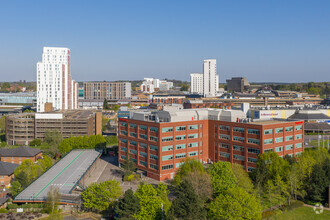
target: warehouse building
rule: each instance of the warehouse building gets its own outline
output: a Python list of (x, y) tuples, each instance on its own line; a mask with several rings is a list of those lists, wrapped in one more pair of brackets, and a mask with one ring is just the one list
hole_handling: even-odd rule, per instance
[(128, 157), (135, 162), (138, 168), (143, 171), (149, 177), (159, 180), (172, 179), (176, 171), (186, 158), (191, 158), (196, 159), (204, 163), (220, 161), (226, 161), (241, 164), (246, 171), (251, 171), (256, 168), (257, 155), (269, 151), (273, 151), (283, 158), (286, 155), (295, 156), (299, 155), (304, 149), (303, 140), (304, 136), (303, 131), (303, 121), (264, 121), (252, 122), (246, 118), (245, 113), (239, 110), (199, 109), (184, 109), (186, 110), (173, 111), (135, 112), (131, 118), (127, 119), (123, 118), (119, 119), (119, 162), (121, 163)]

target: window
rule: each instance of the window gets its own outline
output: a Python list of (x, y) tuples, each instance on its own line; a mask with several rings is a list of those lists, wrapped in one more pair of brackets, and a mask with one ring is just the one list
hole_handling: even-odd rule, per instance
[(275, 147), (275, 152), (282, 152), (283, 150), (283, 146), (279, 146), (281, 147)]
[(184, 162), (179, 162), (181, 163), (176, 163), (175, 168), (179, 168), (183, 163), (184, 165)]
[(256, 168), (250, 167), (248, 167), (248, 171), (251, 171), (249, 172), (256, 170)]
[(147, 157), (147, 153), (143, 152), (139, 152), (139, 155), (146, 158)]
[(278, 143), (283, 142), (283, 137), (277, 137), (279, 138), (275, 138), (275, 143)]
[(291, 127), (286, 127), (285, 130), (286, 132), (293, 131), (293, 126), (289, 126)]
[(295, 130), (297, 131), (298, 130), (302, 130), (302, 125), (297, 125), (299, 126), (295, 126)]
[(173, 159), (173, 155), (169, 155), (165, 156), (162, 156), (162, 161), (172, 160)]
[(198, 138), (198, 134), (189, 134), (188, 137), (188, 139), (191, 139)]
[(297, 140), (302, 139), (302, 134), (297, 134), (299, 135), (295, 135), (295, 139)]
[(147, 140), (147, 135), (143, 134), (139, 134), (139, 137), (142, 139)]
[(151, 154), (150, 155), (150, 159), (158, 160), (158, 156)]
[[(127, 140), (122, 138), (119, 140), (124, 143), (127, 143)], [(6, 159), (6, 158), (7, 157), (3, 158)]]
[(254, 134), (259, 135), (260, 133), (261, 132), (257, 129), (248, 129), (248, 133), (250, 134)]
[(131, 141), (129, 141), (130, 145), (137, 146), (137, 142), (133, 141), (129, 140)]
[(181, 158), (185, 158), (186, 157), (186, 153), (179, 153), (181, 154), (176, 154), (175, 158), (177, 159)]
[(203, 141), (200, 141), (200, 146), (203, 146)]
[(275, 128), (275, 133), (282, 133), (283, 132), (283, 128)]
[(150, 147), (150, 150), (158, 151), (158, 147), (153, 145), (148, 146)]
[(129, 124), (129, 127), (132, 128), (136, 128), (138, 126), (135, 124)]
[(302, 148), (302, 143), (298, 143), (296, 144), (295, 145), (296, 150), (298, 148)]
[(121, 130), (120, 133), (122, 135), (127, 135), (127, 131)]
[(139, 143), (139, 146), (143, 148), (147, 149), (147, 144), (143, 143)]
[(133, 132), (130, 132), (130, 136), (133, 137), (137, 137), (137, 134)]
[(198, 125), (189, 125), (188, 128), (190, 130), (194, 130), (198, 129)]
[(229, 131), (230, 129), (230, 127), (228, 126), (221, 125), (219, 126), (220, 130), (224, 130)]
[(235, 132), (239, 132), (244, 133), (245, 129), (243, 128), (237, 127), (233, 127), (233, 131)]
[(127, 148), (125, 147), (121, 147), (121, 151), (126, 152), (127, 152)]
[(240, 155), (233, 154), (233, 157), (234, 159), (244, 161), (245, 159), (245, 157)]
[(229, 145), (227, 144), (221, 143), (219, 144), (220, 148), (222, 148), (229, 149)]
[(200, 133), (200, 138), (202, 138), (202, 133)]
[(260, 140), (256, 139), (248, 138), (248, 143), (260, 145)]
[(252, 158), (248, 157), (248, 162), (255, 163), (259, 160), (255, 158)]
[(265, 149), (264, 152), (265, 153), (270, 151), (273, 152), (273, 149)]
[(173, 165), (171, 163), (170, 165), (166, 165), (162, 166), (162, 170), (164, 170), (173, 169)]
[(204, 153), (203, 152), (203, 150), (200, 150), (200, 154)]
[(169, 136), (171, 137), (164, 137), (162, 138), (162, 142), (166, 142), (173, 141), (173, 136)]
[(230, 136), (228, 135), (220, 134), (220, 139), (222, 139), (229, 140), (230, 138)]
[(150, 141), (153, 141), (158, 142), (158, 138), (159, 137), (151, 136), (149, 138)]
[(189, 157), (193, 156), (197, 156), (198, 155), (198, 151), (193, 151), (195, 152), (190, 152), (188, 153)]
[(150, 168), (157, 170), (158, 170), (158, 165), (150, 164)]
[(150, 127), (150, 131), (153, 132), (158, 132), (158, 128), (156, 127)]
[(173, 131), (173, 127), (164, 127), (166, 128), (162, 128), (162, 133), (171, 132)]
[(220, 151), (220, 156), (227, 158), (230, 158), (230, 154), (229, 153), (221, 152)]
[(147, 162), (145, 162), (140, 160), (140, 162), (139, 160), (140, 165), (147, 167), (148, 163), (147, 165)]
[(285, 139), (286, 141), (290, 141), (293, 140), (293, 136), (286, 136)]
[(244, 147), (235, 145), (233, 145), (233, 149), (239, 151), (244, 151)]
[(133, 155), (137, 155), (137, 151), (132, 149), (130, 149), (130, 153), (135, 154)]
[(127, 156), (122, 155), (121, 154), (121, 159), (124, 159), (125, 161), (126, 157)]
[(273, 132), (273, 130), (271, 129), (266, 129), (265, 131), (264, 129), (264, 134), (267, 135), (268, 134), (272, 134)]
[(299, 152), (295, 153), (295, 156), (299, 156), (303, 153), (302, 152)]
[(258, 149), (252, 148), (248, 148), (248, 151), (249, 153), (260, 154), (260, 150)]
[(147, 131), (147, 126), (143, 125), (139, 125), (139, 129), (142, 130)]
[(293, 144), (289, 145), (287, 145), (285, 146), (285, 150), (292, 150), (293, 148)]
[(185, 140), (186, 139), (186, 135), (178, 135), (180, 136), (176, 136), (176, 140)]
[(178, 144), (180, 145), (176, 145), (176, 150), (183, 149), (184, 149), (186, 148), (186, 144)]
[(127, 127), (127, 123), (125, 122), (120, 122), (120, 125), (126, 127)]
[(168, 151), (172, 151), (173, 150), (173, 146), (172, 145), (170, 146), (166, 146), (162, 147), (162, 151), (164, 152)]
[(264, 144), (272, 144), (273, 143), (273, 139), (265, 139), (264, 142)]
[(186, 126), (177, 126), (176, 129), (176, 131), (185, 131), (186, 130)]
[(244, 137), (242, 137), (234, 136), (233, 139), (235, 141), (244, 142)]
[(188, 148), (194, 147), (198, 147), (198, 142), (192, 142), (194, 143), (189, 143), (188, 146)]

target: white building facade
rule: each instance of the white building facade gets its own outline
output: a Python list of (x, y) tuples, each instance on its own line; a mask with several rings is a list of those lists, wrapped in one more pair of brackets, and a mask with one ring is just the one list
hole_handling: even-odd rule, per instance
[(169, 82), (165, 80), (156, 79), (152, 78), (144, 78), (144, 80), (141, 85), (140, 88), (141, 91), (147, 93), (154, 93), (156, 88), (162, 91), (171, 90), (169, 89), (173, 88), (173, 82)]
[(70, 110), (78, 108), (78, 83), (71, 79), (70, 62), (70, 49), (66, 48), (48, 47), (43, 47), (42, 62), (37, 62), (37, 112), (45, 112), (45, 103), (52, 103), (53, 110)]
[(195, 93), (204, 95), (204, 97), (215, 97), (217, 94), (219, 90), (219, 75), (217, 75), (216, 59), (206, 59), (208, 60), (204, 60), (203, 67), (203, 73), (192, 73), (190, 74), (191, 84), (191, 93)]

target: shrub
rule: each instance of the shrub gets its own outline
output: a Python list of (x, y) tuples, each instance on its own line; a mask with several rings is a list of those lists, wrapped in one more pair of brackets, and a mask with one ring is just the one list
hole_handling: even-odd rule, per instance
[(8, 213), (8, 210), (3, 208), (0, 208), (0, 213)]
[(17, 204), (8, 204), (7, 208), (10, 209), (15, 209), (19, 207)]

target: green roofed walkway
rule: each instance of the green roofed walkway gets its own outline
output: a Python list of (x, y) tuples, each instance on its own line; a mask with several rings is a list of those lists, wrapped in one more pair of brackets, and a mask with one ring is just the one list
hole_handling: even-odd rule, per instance
[(78, 183), (82, 177), (99, 157), (100, 157), (100, 153), (94, 150), (76, 150), (72, 151), (46, 172), (42, 175), (24, 190), (20, 194), (16, 196), (14, 202), (35, 202), (42, 201), (46, 200), (47, 194), (51, 186), (58, 188), (61, 194), (70, 194), (73, 189)]

